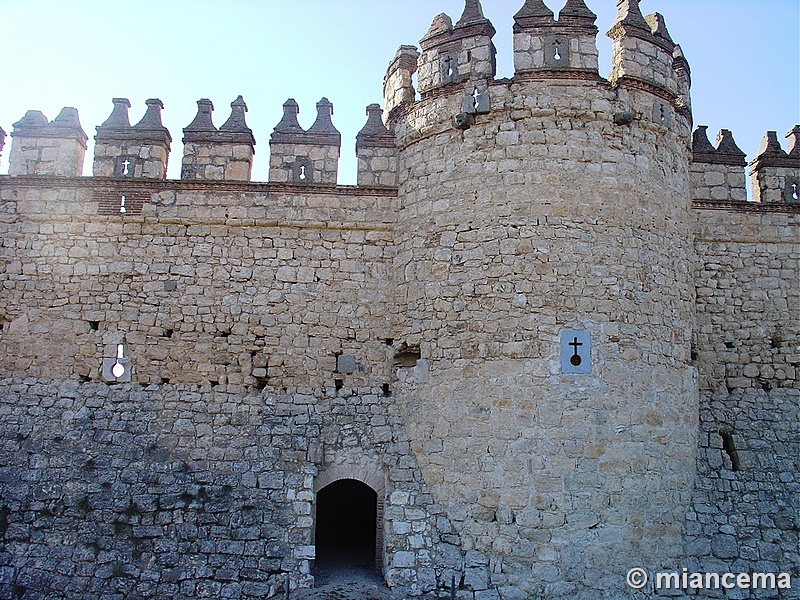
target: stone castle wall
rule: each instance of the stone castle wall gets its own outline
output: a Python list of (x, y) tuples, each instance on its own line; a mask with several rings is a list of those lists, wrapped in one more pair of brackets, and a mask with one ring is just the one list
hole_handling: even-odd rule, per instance
[[(15, 178), (2, 184), (4, 287), (2, 364), (7, 373), (26, 372), (33, 376), (93, 378), (99, 358), (112, 357), (118, 343), (133, 360), (133, 378), (140, 383), (223, 383), (255, 386), (259, 381), (279, 387), (333, 388), (337, 354), (357, 354), (359, 370), (340, 377), (348, 386), (379, 385), (388, 381), (386, 338), (393, 337), (386, 324), (390, 287), (387, 271), (394, 252), (391, 246), (395, 191), (326, 190), (282, 190), (263, 186), (239, 187), (149, 182), (99, 184), (84, 179), (65, 182)], [(126, 196), (126, 213), (118, 212), (121, 196)]]
[(687, 551), (693, 571), (734, 572), (744, 571), (777, 572), (799, 564), (797, 523), (800, 515), (800, 442), (798, 438), (800, 343), (799, 235), (800, 213), (766, 212), (752, 207), (746, 212), (721, 211), (706, 203), (697, 213), (696, 245), (698, 254), (697, 303), (698, 308), (694, 350), (699, 371), (701, 399), (697, 486), (687, 522)]
[[(726, 129), (712, 147), (702, 126), (692, 134), (689, 67), (658, 13), (644, 18), (635, 0), (621, 0), (613, 28), (614, 70), (608, 81), (597, 74), (594, 16), (582, 0), (569, 0), (557, 18), (538, 0), (527, 0), (515, 18), (515, 79), (494, 80), (494, 31), (477, 0), (467, 0), (461, 20), (439, 15), (417, 49), (402, 45), (384, 80), (385, 112), (371, 104), (356, 144), (359, 186), (335, 186), (342, 138), (332, 122), (333, 104), (323, 97), (309, 131), (297, 124), (298, 103), (289, 99), (270, 140), (270, 183), (248, 182), (255, 141), (241, 96), (219, 130), (205, 98), (185, 132), (182, 180), (164, 180), (171, 139), (154, 98), (139, 124), (130, 126), (128, 100), (116, 97), (112, 114), (98, 129), (94, 177), (77, 177), (86, 137), (72, 108), (51, 123), (36, 110), (14, 125), (10, 176), (0, 176), (0, 598), (256, 598), (314, 584), (316, 492), (340, 478), (362, 480), (377, 493), (377, 565), (388, 584), (411, 594), (445, 591), (455, 578), (463, 600), (625, 599), (627, 569), (798, 572), (798, 376), (800, 126), (789, 133), (788, 152), (770, 131), (750, 169), (761, 203), (745, 202), (745, 158)], [(573, 335), (579, 370), (566, 351)]]
[(315, 484), (326, 475), (331, 481), (346, 476), (368, 481), (381, 494), (384, 556), (393, 560), (382, 568), (388, 583), (412, 589), (430, 588), (464, 568), (458, 539), (421, 476), (395, 405), (379, 389), (344, 389), (317, 396), (243, 390), (237, 386), (137, 385), (109, 386), (29, 378), (1, 380), (2, 450), (0, 524), (3, 544), (0, 553), (0, 593), (3, 597), (134, 598), (261, 598), (282, 594), (288, 579), (292, 587), (311, 585), (310, 566), (315, 556), (314, 538)]

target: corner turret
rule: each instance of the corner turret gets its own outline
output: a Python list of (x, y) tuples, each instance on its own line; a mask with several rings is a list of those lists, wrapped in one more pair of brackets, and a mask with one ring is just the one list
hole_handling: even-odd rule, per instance
[(397, 150), (394, 135), (383, 123), (381, 116), (383, 112), (378, 104), (371, 104), (366, 109), (368, 120), (356, 137), (356, 153), (358, 161), (358, 170), (357, 185), (366, 186), (397, 187)]
[(2, 155), (2, 151), (5, 143), (6, 133), (3, 129), (4, 128), (0, 127), (0, 156)]
[(656, 12), (644, 18), (639, 7), (639, 0), (617, 0), (618, 12), (616, 19), (607, 35), (613, 40), (613, 69), (609, 78), (613, 85), (625, 80), (650, 86), (655, 86), (673, 96), (679, 96), (678, 77), (674, 68), (675, 53), (675, 44), (671, 38), (662, 15)]
[(730, 131), (723, 128), (718, 135), (716, 148), (711, 144), (707, 136), (707, 126), (700, 126), (694, 131), (692, 143), (693, 157), (690, 166), (691, 185), (693, 194), (693, 200), (718, 201), (734, 201), (743, 202), (747, 200), (745, 173), (745, 153), (738, 148)]
[(299, 124), (297, 117), (300, 108), (295, 100), (289, 99), (283, 106), (284, 116), (274, 130), (270, 140), (270, 160), (269, 181), (283, 183), (290, 182), (308, 184), (321, 184), (336, 185), (338, 176), (338, 163), (341, 145), (341, 135), (332, 123), (333, 105), (327, 98), (322, 98), (317, 104), (317, 119), (307, 132)]
[(553, 12), (540, 0), (527, 0), (514, 17), (514, 61), (516, 73), (537, 77), (565, 76), (563, 71), (571, 72), (569, 76), (574, 77), (576, 73), (584, 72), (596, 79), (598, 68), (598, 52), (596, 44), (597, 27), (595, 26), (596, 16), (586, 5), (584, 0), (568, 0), (560, 12), (557, 22)]
[(114, 107), (108, 119), (96, 129), (93, 171), (94, 176), (158, 179), (166, 179), (168, 158), (172, 139), (170, 134), (161, 121), (161, 111), (164, 107), (160, 99), (150, 99), (146, 101), (147, 109), (140, 122), (131, 128), (128, 113), (131, 104), (127, 98), (113, 98)]
[(256, 142), (251, 129), (246, 124), (245, 114), (248, 110), (241, 94), (231, 105), (231, 116), (218, 130), (213, 124), (212, 113), (214, 109), (213, 103), (208, 99), (198, 100), (198, 112), (191, 124), (184, 129), (184, 154), (182, 164), (181, 180), (205, 180), (250, 181)]
[(81, 126), (76, 108), (65, 107), (54, 121), (50, 122), (42, 112), (34, 110), (28, 111), (22, 119), (13, 125), (11, 150), (9, 158), (9, 174), (13, 176), (18, 175), (42, 175), (76, 177), (82, 174), (83, 165), (88, 138)]
[(789, 141), (789, 152), (784, 151), (779, 142), (776, 131), (769, 131), (763, 138), (758, 156), (749, 164), (753, 188), (753, 199), (758, 202), (769, 203), (795, 203), (800, 202), (800, 126), (796, 125), (786, 136)]
[(419, 60), (419, 92), (424, 97), (435, 89), (446, 85), (467, 82), (467, 88), (472, 83), (485, 82), (494, 78), (496, 70), (496, 50), (491, 40), (496, 32), (491, 22), (485, 17), (479, 0), (467, 0), (463, 14), (454, 27), (451, 18), (445, 14), (439, 14), (434, 20), (428, 32), (420, 42), (422, 53)]

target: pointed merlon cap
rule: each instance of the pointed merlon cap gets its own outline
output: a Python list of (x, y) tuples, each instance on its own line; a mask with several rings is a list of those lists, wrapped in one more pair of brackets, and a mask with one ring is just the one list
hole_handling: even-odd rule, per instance
[(274, 129), (273, 138), (275, 137), (275, 134), (301, 134), (306, 132), (299, 124), (297, 116), (300, 111), (298, 103), (294, 99), (290, 98), (283, 105), (284, 114), (281, 120)]
[(327, 135), (340, 137), (340, 133), (333, 124), (332, 120), (332, 116), (334, 112), (332, 103), (327, 98), (323, 97), (316, 105), (317, 111), (317, 117), (314, 123), (308, 131), (309, 134), (322, 135)]
[(163, 103), (158, 99), (149, 99), (146, 101), (147, 109), (141, 121), (132, 128), (138, 139), (169, 144), (172, 140), (170, 133), (163, 124), (161, 118), (161, 112), (164, 107)]
[(213, 102), (209, 99), (201, 99), (197, 101), (198, 111), (194, 119), (187, 127), (183, 129), (184, 133), (190, 132), (211, 131), (216, 131), (217, 129), (213, 123), (212, 113), (214, 109)]
[(671, 54), (674, 52), (675, 44), (670, 35), (667, 29), (664, 17), (659, 13), (653, 13), (646, 16), (645, 20), (649, 26), (652, 33), (659, 45)]
[(455, 25), (454, 30), (470, 30), (468, 31), (458, 31), (459, 34), (474, 35), (486, 35), (491, 38), (495, 35), (496, 31), (492, 24), (484, 15), (480, 0), (466, 0), (465, 7), (461, 17)]
[(129, 129), (131, 126), (128, 111), (131, 106), (130, 101), (126, 98), (113, 98), (112, 100), (114, 107), (110, 116), (102, 125), (97, 128), (98, 132), (101, 128), (114, 129)]
[(238, 141), (244, 143), (248, 143), (254, 146), (256, 143), (251, 129), (247, 126), (245, 114), (248, 110), (247, 105), (240, 94), (231, 104), (231, 114), (227, 121), (220, 127), (220, 132), (224, 132), (227, 136), (236, 136), (235, 140), (232, 137), (232, 141)]
[(220, 127), (220, 130), (225, 131), (247, 132), (252, 133), (252, 130), (247, 126), (245, 114), (248, 110), (247, 106), (241, 95), (239, 95), (234, 102), (231, 103), (231, 114), (227, 121)]
[(559, 13), (558, 23), (564, 25), (587, 27), (591, 27), (596, 29), (595, 24), (597, 17), (586, 5), (584, 0), (568, 0)]
[(453, 33), (453, 25), (452, 20), (446, 13), (440, 13), (434, 18), (430, 27), (426, 34), (420, 41), (420, 45), (423, 51), (427, 50), (452, 39)]
[(78, 109), (71, 107), (64, 107), (52, 124), (58, 128), (65, 132), (70, 132), (77, 137), (81, 137), (85, 140), (88, 139), (80, 123)]
[(480, 0), (466, 0), (465, 4), (465, 8), (460, 18), (455, 25), (456, 28), (469, 26), (474, 24), (483, 23), (488, 21), (484, 15)]
[(380, 104), (371, 104), (366, 108), (367, 122), (356, 136), (356, 149), (370, 147), (395, 148), (395, 139), (393, 133), (388, 129), (384, 125), (381, 117), (383, 113)]
[(692, 139), (692, 150), (695, 155), (701, 154), (707, 154), (709, 155), (717, 153), (717, 149), (710, 142), (707, 134), (708, 126), (698, 126), (696, 130), (694, 131)]
[(131, 130), (131, 125), (129, 119), (129, 109), (131, 105), (130, 101), (126, 98), (112, 98), (113, 108), (109, 118), (96, 128), (95, 140), (112, 139), (118, 139), (122, 136), (129, 137)]
[(518, 33), (531, 28), (555, 25), (554, 13), (544, 4), (543, 0), (526, 0), (523, 6), (514, 16), (514, 33)]
[(79, 115), (77, 109), (65, 106), (53, 122), (49, 122), (46, 116), (40, 111), (34, 110), (28, 111), (22, 119), (13, 125), (12, 137), (39, 137), (78, 140), (85, 148), (88, 137), (83, 130), (79, 120)]
[(639, 0), (617, 0), (617, 14), (614, 22), (607, 35), (613, 39), (628, 35), (652, 41), (654, 37), (650, 26), (645, 19), (641, 12), (639, 5)]
[(640, 0), (617, 0), (617, 13), (615, 23), (637, 27), (644, 29), (650, 29), (641, 12), (639, 5)]
[[(762, 140), (759, 153), (754, 160), (749, 163), (751, 170), (751, 174), (764, 167), (781, 167), (796, 168), (800, 167), (800, 152), (796, 152), (796, 145), (793, 145), (791, 149), (794, 153), (790, 155), (783, 150), (778, 139), (776, 131), (768, 131)], [(790, 139), (790, 143), (794, 143), (794, 140)], [(789, 133), (793, 135), (794, 129)]]
[(13, 124), (13, 128), (12, 137), (16, 132), (19, 136), (19, 131), (31, 128), (41, 128), (49, 125), (49, 121), (45, 115), (41, 111), (35, 110), (28, 110), (21, 120)]
[(792, 130), (787, 133), (785, 137), (789, 140), (788, 148), (790, 157), (795, 157), (800, 158), (800, 125), (796, 125)]
[(759, 152), (758, 157), (783, 157), (788, 155), (786, 153), (782, 148), (778, 139), (776, 131), (768, 131), (762, 140)]
[(741, 158), (743, 166), (746, 155), (737, 145), (730, 130), (725, 129), (721, 129), (717, 137), (717, 146), (716, 151), (721, 154), (729, 156)]
[(161, 117), (161, 112), (164, 108), (163, 103), (158, 99), (149, 99), (146, 101), (147, 109), (141, 121), (134, 126), (135, 129), (154, 130), (163, 130), (166, 128), (163, 125)]

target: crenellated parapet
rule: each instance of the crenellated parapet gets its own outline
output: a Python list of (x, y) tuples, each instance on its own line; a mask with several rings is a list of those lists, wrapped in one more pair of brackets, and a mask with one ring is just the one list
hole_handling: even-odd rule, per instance
[(356, 137), (356, 151), (358, 163), (358, 175), (357, 182), (359, 186), (395, 187), (397, 183), (397, 150), (394, 134), (384, 124), (381, 117), (383, 111), (378, 104), (371, 104), (366, 108), (368, 121)]
[(269, 181), (282, 183), (291, 182), (305, 184), (321, 184), (336, 185), (338, 176), (338, 163), (341, 145), (341, 134), (332, 123), (333, 105), (327, 98), (322, 98), (317, 104), (317, 117), (315, 123), (306, 131), (298, 123), (299, 106), (294, 99), (290, 99), (283, 105), (284, 111), (283, 117), (273, 131), (270, 141), (270, 158)]
[(675, 50), (676, 46), (669, 33), (662, 15), (656, 12), (644, 18), (639, 7), (639, 0), (617, 0), (618, 10), (616, 20), (607, 34), (613, 41), (613, 69), (609, 78), (613, 85), (627, 81), (660, 91), (670, 99), (680, 96), (687, 82), (684, 80), (683, 86), (679, 85), (678, 74), (675, 69), (675, 62), (678, 57), (678, 67), (684, 65), (680, 60), (682, 52), (676, 57)]
[(758, 202), (767, 203), (800, 203), (800, 124), (788, 132), (785, 137), (789, 140), (788, 152), (783, 150), (777, 136), (777, 132), (771, 131), (767, 132), (762, 141), (759, 153), (755, 159), (749, 163), (753, 189), (753, 199)]
[(717, 147), (712, 145), (707, 136), (707, 126), (699, 126), (694, 132), (692, 142), (692, 161), (690, 165), (690, 174), (694, 200), (731, 201), (747, 201), (745, 173), (746, 160), (745, 154), (736, 144), (730, 130), (722, 129), (717, 136)]
[(88, 137), (80, 125), (78, 112), (75, 108), (65, 107), (54, 121), (50, 122), (42, 112), (35, 110), (29, 110), (22, 119), (13, 125), (12, 135), (12, 145), (9, 160), (9, 174), (13, 176), (22, 175), (62, 176), (73, 177), (81, 175)]
[(218, 129), (214, 126), (212, 117), (213, 103), (207, 99), (198, 100), (198, 112), (191, 124), (184, 128), (184, 152), (182, 164), (181, 179), (194, 180), (250, 181), (256, 142), (252, 131), (246, 124), (245, 114), (248, 109), (241, 95), (231, 105), (231, 114), (228, 120)]
[(479, 84), (484, 85), (495, 77), (496, 69), (496, 50), (491, 38), (497, 33), (491, 22), (485, 17), (479, 0), (467, 0), (464, 11), (460, 19), (453, 25), (451, 18), (443, 13), (435, 17), (429, 30), (420, 42), (422, 50), (418, 64), (419, 92), (424, 98), (434, 90), (452, 84), (465, 84), (469, 87)]
[(583, 0), (568, 0), (556, 20), (553, 12), (540, 0), (527, 0), (524, 5), (514, 17), (514, 64), (516, 73), (537, 76), (575, 76), (582, 73), (597, 77), (598, 67), (598, 52), (596, 42), (598, 29), (595, 25), (597, 16), (588, 8)]
[(97, 128), (93, 169), (94, 176), (133, 178), (166, 179), (168, 159), (172, 138), (161, 119), (161, 112), (165, 105), (158, 99), (150, 99), (146, 101), (147, 109), (141, 120), (134, 126), (130, 125), (128, 110), (131, 105), (127, 98), (115, 98), (113, 111), (107, 120)]

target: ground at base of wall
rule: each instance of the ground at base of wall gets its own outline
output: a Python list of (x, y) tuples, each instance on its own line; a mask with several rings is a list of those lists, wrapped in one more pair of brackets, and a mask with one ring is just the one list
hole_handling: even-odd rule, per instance
[[(294, 590), (290, 591), (290, 600), (431, 600), (437, 597), (430, 595), (411, 597), (399, 590), (389, 588), (383, 580), (374, 570), (358, 567), (349, 568), (335, 567), (330, 570), (326, 569), (318, 570), (315, 574), (315, 587), (311, 588)], [(450, 594), (445, 594), (448, 599)]]

